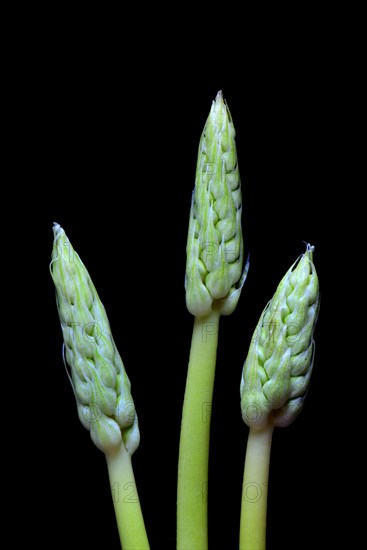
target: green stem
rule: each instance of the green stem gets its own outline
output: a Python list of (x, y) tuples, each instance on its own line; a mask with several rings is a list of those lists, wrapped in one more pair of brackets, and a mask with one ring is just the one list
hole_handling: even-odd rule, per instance
[(265, 550), (266, 546), (266, 519), (268, 487), (269, 467), (273, 427), (271, 422), (267, 427), (261, 430), (250, 429), (247, 446), (243, 483), (240, 534), (240, 550)]
[(144, 521), (140, 505), (130, 456), (123, 443), (117, 452), (106, 456), (113, 499), (116, 517), (121, 543), (123, 550), (149, 550), (149, 544), (145, 528)]
[(200, 318), (195, 318), (192, 339), (182, 416), (178, 470), (177, 507), (177, 550), (204, 550), (208, 548), (207, 520), (207, 501), (208, 467), (211, 407), (214, 383), (220, 312), (214, 310), (210, 315)]

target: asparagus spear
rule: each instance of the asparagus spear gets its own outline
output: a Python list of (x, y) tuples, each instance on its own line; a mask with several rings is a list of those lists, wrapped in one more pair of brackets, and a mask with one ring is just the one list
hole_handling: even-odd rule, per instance
[(192, 199), (187, 245), (187, 257), (185, 286), (187, 309), (195, 316), (182, 417), (178, 471), (177, 508), (177, 549), (207, 549), (207, 504), (203, 494), (207, 485), (210, 425), (210, 418), (206, 413), (211, 407), (213, 390), (220, 315), (229, 315), (236, 307), (248, 270), (248, 263), (242, 272), (243, 248), (241, 224), (241, 190), (235, 142), (235, 131), (228, 108), (220, 91), (214, 100), (200, 140), (197, 165), (195, 187)]
[(54, 224), (54, 240), (50, 270), (55, 285), (57, 305), (64, 341), (65, 360), (71, 372), (70, 378), (76, 398), (78, 414), (83, 426), (89, 430), (94, 444), (105, 453), (113, 494), (119, 487), (119, 498), (113, 498), (122, 548), (127, 549), (148, 549), (149, 546), (139, 501), (137, 497), (133, 500), (123, 498), (124, 489), (131, 492), (131, 487), (136, 487), (131, 461), (131, 457), (139, 445), (140, 437), (137, 417), (133, 400), (130, 391), (131, 385), (123, 364), (113, 339), (105, 309), (99, 298), (88, 272), (60, 225)]
[(292, 423), (299, 414), (303, 406), (313, 366), (315, 346), (313, 336), (319, 308), (319, 284), (313, 260), (313, 246), (307, 245), (306, 251), (296, 263), (291, 266), (280, 283), (273, 297), (264, 310), (254, 333), (243, 369), (241, 381), (241, 409), (244, 422), (250, 427), (245, 464), (243, 485), (240, 535), (240, 550), (264, 550), (266, 545), (266, 519), (268, 476), (273, 427), (285, 427)]

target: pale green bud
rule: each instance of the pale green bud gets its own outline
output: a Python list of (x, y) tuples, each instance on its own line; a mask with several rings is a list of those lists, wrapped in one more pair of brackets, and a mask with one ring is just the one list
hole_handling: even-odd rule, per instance
[(228, 108), (223, 99), (219, 91), (212, 107), (200, 140), (197, 165), (195, 187), (192, 199), (187, 245), (187, 256), (185, 286), (187, 309), (197, 317), (209, 315), (215, 303), (221, 314), (228, 315), (235, 309), (248, 271), (248, 261), (243, 272), (243, 245), (241, 223), (242, 204), (240, 179), (237, 161), (234, 126)]
[(91, 431), (91, 438), (98, 448), (107, 453), (117, 448), (122, 440), (131, 456), (139, 444), (140, 437), (136, 412), (130, 390), (130, 382), (114, 342), (105, 309), (99, 298), (88, 272), (77, 253), (73, 249), (63, 229), (58, 224), (54, 224), (54, 240), (50, 270), (56, 289), (56, 298), (64, 341), (65, 359), (71, 371), (71, 379), (77, 402), (78, 414), (83, 426)]
[(313, 335), (319, 308), (319, 290), (318, 279), (312, 259), (313, 247), (308, 244), (306, 251), (288, 271), (280, 283), (272, 299), (264, 310), (254, 333), (243, 369), (241, 384), (241, 409), (243, 418), (246, 424), (254, 428), (262, 428), (268, 423), (270, 413), (275, 426), (287, 426), (297, 417), (302, 408), (313, 366), (314, 354), (314, 344)]

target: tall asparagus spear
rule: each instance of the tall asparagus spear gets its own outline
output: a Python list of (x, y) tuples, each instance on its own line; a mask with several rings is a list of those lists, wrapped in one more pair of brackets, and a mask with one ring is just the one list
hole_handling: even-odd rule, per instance
[(241, 224), (241, 190), (235, 142), (235, 131), (228, 108), (220, 91), (213, 102), (199, 145), (195, 187), (192, 199), (187, 245), (186, 281), (186, 302), (188, 310), (195, 316), (185, 394), (182, 416), (178, 472), (177, 509), (177, 548), (191, 550), (207, 548), (207, 505), (205, 496), (208, 476), (210, 413), (213, 390), (220, 315), (229, 315), (236, 307), (249, 265), (242, 272), (243, 248)]
[(315, 347), (313, 335), (319, 308), (319, 284), (313, 260), (313, 247), (307, 244), (307, 249), (298, 262), (292, 265), (281, 281), (273, 297), (264, 310), (254, 333), (243, 369), (241, 381), (241, 408), (243, 420), (250, 427), (245, 464), (243, 484), (240, 537), (240, 550), (266, 550), (266, 519), (268, 476), (272, 435), (274, 427), (285, 427), (293, 422), (302, 409), (312, 371)]
[[(65, 358), (71, 372), (71, 380), (76, 398), (78, 414), (83, 426), (89, 430), (93, 441), (97, 447), (105, 453), (109, 472), (118, 528), (123, 549), (148, 549), (149, 546), (137, 492), (131, 461), (131, 457), (139, 445), (140, 435), (135, 407), (130, 391), (130, 382), (114, 342), (106, 313), (86, 268), (68, 240), (64, 230), (56, 223), (53, 228), (54, 240), (50, 270), (56, 289), (56, 298), (64, 341)], [(132, 488), (135, 492), (134, 499), (125, 497), (131, 494)]]

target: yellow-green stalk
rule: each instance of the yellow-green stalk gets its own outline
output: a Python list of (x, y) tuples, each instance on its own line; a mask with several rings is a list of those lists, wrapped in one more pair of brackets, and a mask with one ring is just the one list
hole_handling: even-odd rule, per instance
[(313, 335), (319, 308), (319, 284), (313, 260), (313, 246), (307, 245), (306, 251), (296, 263), (292, 265), (280, 283), (272, 299), (266, 307), (255, 330), (244, 366), (241, 381), (241, 410), (243, 419), (250, 429), (247, 445), (243, 484), (240, 535), (240, 550), (266, 550), (266, 527), (267, 493), (272, 434), (274, 427), (285, 427), (293, 422), (302, 409), (312, 371), (314, 358), (314, 344)]
[[(118, 528), (123, 549), (148, 549), (149, 546), (137, 492), (131, 461), (131, 456), (139, 445), (140, 437), (137, 417), (133, 400), (130, 391), (131, 386), (123, 364), (113, 339), (107, 315), (87, 270), (59, 224), (53, 224), (54, 239), (50, 269), (56, 290), (56, 299), (64, 341), (64, 356), (71, 373), (71, 380), (76, 399), (78, 414), (83, 426), (89, 430), (93, 441), (97, 447), (105, 453), (109, 472)], [(131, 487), (134, 491), (134, 499), (125, 497), (131, 493)]]
[(197, 165), (195, 187), (192, 199), (187, 245), (187, 257), (185, 287), (187, 309), (195, 316), (182, 417), (178, 472), (177, 509), (177, 549), (182, 550), (206, 549), (208, 545), (207, 522), (207, 494), (210, 418), (214, 380), (220, 315), (229, 315), (236, 307), (248, 269), (248, 262), (243, 272), (243, 248), (241, 224), (241, 190), (235, 142), (235, 131), (228, 108), (220, 91), (214, 101), (200, 140)]

